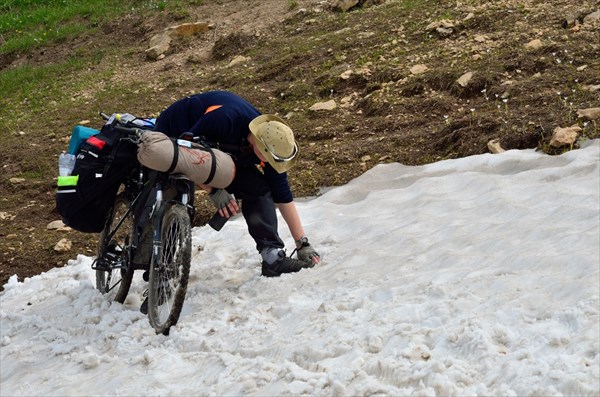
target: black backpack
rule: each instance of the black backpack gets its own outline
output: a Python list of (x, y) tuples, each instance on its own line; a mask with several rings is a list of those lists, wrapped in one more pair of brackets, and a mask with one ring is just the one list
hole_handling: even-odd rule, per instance
[(74, 168), (70, 176), (64, 177), (59, 177), (56, 198), (56, 208), (66, 225), (78, 231), (88, 233), (102, 232), (120, 186), (137, 166), (137, 146), (130, 141), (121, 139), (125, 135), (115, 130), (112, 123), (107, 123), (102, 128), (99, 133), (90, 137), (82, 144), (78, 150)]

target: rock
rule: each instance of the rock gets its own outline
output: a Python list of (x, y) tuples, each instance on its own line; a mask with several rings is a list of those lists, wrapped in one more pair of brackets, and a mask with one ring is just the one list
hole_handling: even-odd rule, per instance
[(578, 118), (583, 118), (591, 120), (595, 120), (600, 118), (600, 108), (589, 108), (585, 109), (581, 109), (577, 110)]
[(450, 36), (454, 33), (453, 29), (447, 28), (442, 28), (440, 27), (435, 30), (439, 37), (441, 38), (445, 38)]
[(57, 252), (68, 252), (72, 247), (72, 243), (69, 239), (63, 238), (54, 246), (54, 250)]
[(340, 78), (344, 80), (348, 80), (351, 76), (353, 72), (351, 71), (353, 70), (347, 70), (341, 74), (340, 77)]
[(532, 40), (526, 44), (525, 43), (525, 48), (534, 50), (542, 47), (542, 43), (540, 39), (535, 39), (533, 40)]
[(189, 55), (187, 59), (187, 62), (194, 64), (198, 64), (203, 63), (209, 59), (209, 57), (207, 55), (198, 53), (194, 53), (194, 54)]
[(18, 184), (22, 183), (26, 181), (26, 180), (27, 179), (23, 178), (14, 177), (9, 179), (9, 182), (13, 184)]
[(600, 84), (598, 85), (587, 85), (583, 87), (584, 90), (592, 92), (600, 91)]
[(166, 28), (165, 30), (153, 36), (150, 40), (149, 47), (145, 52), (147, 57), (151, 59), (158, 60), (164, 58), (164, 54), (169, 50), (171, 42), (173, 38), (187, 37), (206, 32), (215, 27), (214, 26), (203, 22), (197, 22), (195, 23), (186, 23)]
[(587, 15), (583, 18), (583, 22), (586, 23), (590, 23), (596, 21), (600, 21), (600, 10), (598, 10), (588, 15)]
[(340, 108), (348, 108), (354, 106), (355, 101), (358, 97), (358, 94), (355, 92), (354, 91), (351, 95), (343, 97), (341, 100)]
[(234, 66), (238, 64), (247, 62), (251, 60), (251, 58), (239, 55), (235, 57), (229, 62), (228, 67), (230, 67)]
[(464, 74), (461, 77), (455, 81), (463, 87), (467, 87), (473, 76), (473, 72), (468, 72)]
[(331, 3), (331, 7), (333, 10), (345, 12), (358, 5), (359, 4), (359, 0), (333, 0)]
[(200, 33), (204, 33), (210, 31), (210, 27), (208, 23), (200, 22), (194, 23), (186, 23), (179, 25), (174, 26), (167, 28), (170, 34), (170, 38), (177, 37), (187, 37), (195, 35)]
[(336, 109), (337, 105), (334, 99), (324, 102), (320, 102), (316, 103), (309, 108), (309, 110), (315, 111), (326, 110), (331, 110)]
[(439, 21), (435, 21), (431, 23), (426, 27), (426, 31), (431, 33), (435, 32), (439, 38), (444, 38), (449, 36), (454, 33), (455, 23), (447, 19), (443, 19)]
[(169, 50), (171, 41), (172, 40), (170, 34), (167, 32), (161, 32), (151, 38), (150, 42), (150, 46), (145, 52), (147, 57), (156, 60), (162, 55)]
[(581, 12), (576, 12), (566, 16), (561, 22), (561, 26), (565, 29), (574, 27), (576, 25), (581, 21), (582, 21), (582, 16)]
[(488, 148), (490, 152), (494, 154), (498, 154), (506, 151), (502, 148), (500, 144), (499, 139), (494, 139), (490, 141), (489, 141), (487, 145)]
[(0, 220), (13, 220), (16, 216), (16, 215), (8, 213), (9, 212), (0, 212)]
[(361, 7), (368, 7), (383, 4), (387, 0), (330, 0), (330, 8), (335, 11), (339, 11), (344, 12), (348, 11), (354, 7), (360, 6)]
[(60, 228), (65, 226), (63, 222), (61, 220), (57, 220), (49, 223), (46, 228), (49, 230), (60, 229)]
[(582, 130), (579, 126), (572, 126), (563, 128), (557, 127), (554, 131), (549, 145), (555, 148), (559, 148), (563, 146), (569, 146), (573, 144), (577, 139)]
[(431, 32), (436, 30), (439, 28), (447, 29), (451, 29), (455, 27), (454, 23), (451, 21), (447, 19), (443, 19), (439, 21), (435, 21), (431, 23), (426, 27), (426, 31)]
[(428, 67), (426, 65), (422, 64), (416, 64), (418, 65), (414, 65), (410, 70), (411, 74), (416, 75), (424, 73), (428, 70)]

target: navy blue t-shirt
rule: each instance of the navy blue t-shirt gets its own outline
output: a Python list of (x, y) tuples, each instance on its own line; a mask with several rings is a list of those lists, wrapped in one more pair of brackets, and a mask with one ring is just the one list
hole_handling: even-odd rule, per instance
[[(207, 141), (240, 146), (247, 142), (247, 137), (250, 132), (249, 127), (250, 121), (261, 114), (260, 112), (244, 99), (232, 93), (223, 91), (213, 91), (185, 97), (175, 102), (162, 112), (156, 122), (156, 130), (162, 132), (171, 137), (178, 137), (185, 132), (191, 132), (195, 136), (203, 136)], [(276, 203), (287, 203), (293, 200), (286, 173), (278, 174), (268, 163), (263, 165), (264, 173)], [(235, 157), (236, 166), (246, 166), (262, 163), (252, 151), (249, 154)]]

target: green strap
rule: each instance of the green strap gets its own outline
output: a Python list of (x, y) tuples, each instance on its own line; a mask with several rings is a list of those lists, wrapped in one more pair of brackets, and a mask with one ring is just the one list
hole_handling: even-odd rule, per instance
[(73, 176), (59, 176), (57, 182), (57, 186), (59, 187), (72, 186), (76, 186), (78, 182), (79, 175), (75, 175)]

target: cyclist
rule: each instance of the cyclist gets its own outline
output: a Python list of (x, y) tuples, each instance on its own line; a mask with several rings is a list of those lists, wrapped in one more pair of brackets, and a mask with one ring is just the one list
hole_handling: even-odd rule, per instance
[[(233, 158), (236, 166), (236, 174), (232, 183), (225, 189), (216, 189), (202, 185), (221, 215), (227, 218), (240, 211), (236, 198), (241, 200), (241, 210), (247, 224), (249, 233), (256, 243), (256, 248), (262, 257), (262, 276), (274, 277), (312, 267), (320, 261), (320, 256), (308, 241), (288, 183), (287, 171), (293, 167), (298, 157), (299, 148), (292, 131), (285, 121), (274, 115), (263, 115), (248, 102), (239, 96), (225, 91), (212, 91), (185, 97), (173, 103), (161, 113), (156, 122), (156, 130), (175, 138), (188, 131), (208, 144), (230, 154)], [(280, 211), (295, 241), (298, 259), (286, 256), (283, 243), (278, 233), (276, 207)]]

